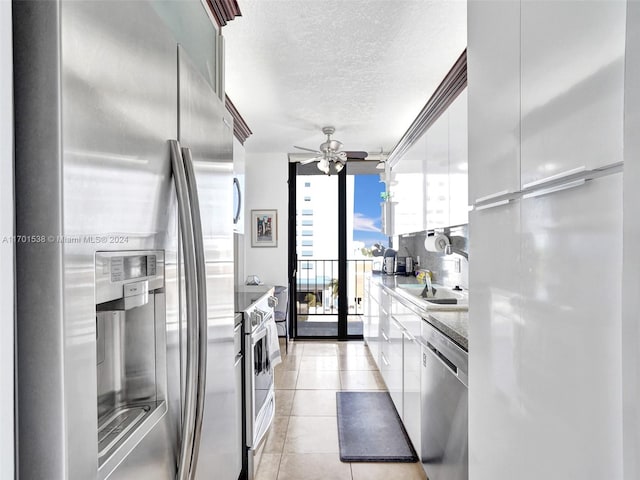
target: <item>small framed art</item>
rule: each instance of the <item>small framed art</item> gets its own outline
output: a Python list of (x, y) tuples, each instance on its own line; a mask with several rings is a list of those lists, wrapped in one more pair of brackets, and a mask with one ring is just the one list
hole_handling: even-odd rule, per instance
[(277, 210), (251, 210), (251, 223), (252, 247), (277, 247)]

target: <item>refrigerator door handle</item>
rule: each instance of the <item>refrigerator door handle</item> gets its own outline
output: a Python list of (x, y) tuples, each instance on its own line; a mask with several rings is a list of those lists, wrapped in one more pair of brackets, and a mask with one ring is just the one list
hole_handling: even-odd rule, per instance
[(185, 398), (182, 416), (182, 428), (177, 480), (189, 480), (194, 446), (197, 393), (198, 353), (198, 331), (197, 324), (198, 310), (196, 266), (196, 259), (191, 211), (191, 205), (189, 199), (187, 179), (179, 141), (169, 140), (172, 167), (177, 196), (185, 269), (185, 280), (187, 323), (187, 352)]
[(182, 147), (182, 153), (191, 213), (194, 241), (196, 278), (198, 310), (198, 353), (195, 421), (194, 426), (194, 441), (190, 471), (190, 478), (194, 478), (197, 465), (203, 422), (206, 387), (206, 376), (208, 337), (207, 326), (207, 303), (206, 280), (206, 270), (203, 235), (196, 180), (191, 149)]

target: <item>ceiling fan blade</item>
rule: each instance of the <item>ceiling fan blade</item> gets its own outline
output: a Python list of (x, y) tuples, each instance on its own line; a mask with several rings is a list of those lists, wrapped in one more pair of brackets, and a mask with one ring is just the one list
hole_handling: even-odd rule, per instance
[(321, 154), (322, 152), (315, 150), (303, 147), (295, 146), (294, 144), (294, 148), (295, 148), (306, 151), (312, 152), (317, 154)]
[(318, 156), (320, 157), (316, 157), (299, 161), (300, 166), (301, 165), (305, 165), (322, 159), (324, 157), (322, 156)]
[(346, 153), (347, 158), (352, 159), (360, 159), (364, 160), (368, 155), (368, 152), (362, 151), (347, 151), (343, 153)]

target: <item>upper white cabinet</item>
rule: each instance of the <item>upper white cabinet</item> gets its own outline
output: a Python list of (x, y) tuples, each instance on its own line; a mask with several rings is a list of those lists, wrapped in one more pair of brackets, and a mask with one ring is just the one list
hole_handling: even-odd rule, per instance
[(520, 187), (520, 5), (518, 1), (468, 0), (468, 42), (467, 55), (469, 140), (469, 204), (504, 194), (518, 191)]
[(449, 146), (449, 225), (459, 225), (468, 223), (468, 139), (468, 110), (467, 105), (468, 97), (466, 88), (450, 106), (448, 110), (449, 134), (448, 142)]
[[(617, 0), (590, 0), (576, 1), (521, 1), (521, 174), (522, 188), (527, 188), (551, 178), (621, 162), (623, 158), (622, 145), (624, 66), (626, 2)], [(498, 42), (494, 28), (473, 36), (470, 27), (469, 38), (469, 89), (488, 83), (482, 78), (476, 78), (477, 72), (495, 64), (505, 65), (503, 51), (495, 50), (491, 53), (494, 61), (474, 54), (478, 43)], [(469, 12), (474, 24), (480, 20), (477, 11)], [(494, 14), (495, 22), (506, 21), (504, 15)], [(474, 126), (487, 122), (485, 116), (481, 122), (473, 122)], [(503, 89), (502, 85), (494, 83), (495, 90)], [(478, 5), (476, 10), (488, 8), (483, 5)], [(479, 62), (490, 62), (480, 68)], [(486, 175), (492, 175), (498, 172), (492, 171)]]
[(426, 165), (426, 192), (427, 214), (427, 229), (441, 228), (449, 226), (449, 203), (450, 199), (449, 186), (449, 134), (448, 111), (445, 111), (429, 128), (423, 136), (426, 137), (427, 160)]
[(399, 235), (419, 231), (426, 229), (426, 218), (425, 169), (427, 157), (426, 146), (426, 137), (424, 134), (407, 152), (393, 170), (393, 179), (390, 183), (390, 189), (395, 206), (393, 216), (393, 235)]
[(244, 225), (245, 221), (244, 214), (244, 208), (245, 200), (244, 196), (245, 176), (245, 148), (234, 136), (233, 141), (233, 170), (234, 174), (233, 185), (233, 227), (235, 233), (244, 234)]
[(465, 88), (449, 106), (411, 147), (393, 168), (390, 183), (392, 199), (393, 236), (432, 229), (464, 224), (468, 222), (468, 138), (467, 124), (468, 120), (467, 93)]

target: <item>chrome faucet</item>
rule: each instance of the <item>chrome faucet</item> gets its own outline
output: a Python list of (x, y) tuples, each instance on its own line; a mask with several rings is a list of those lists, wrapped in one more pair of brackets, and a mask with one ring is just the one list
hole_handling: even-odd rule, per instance
[(425, 281), (425, 287), (421, 293), (421, 297), (425, 298), (429, 298), (433, 296), (431, 277), (430, 271), (429, 273), (426, 273), (424, 277)]
[(468, 253), (453, 247), (449, 244), (445, 246), (444, 254), (446, 255), (450, 255), (454, 253), (455, 253), (462, 256), (463, 257), (467, 260), (468, 260)]

